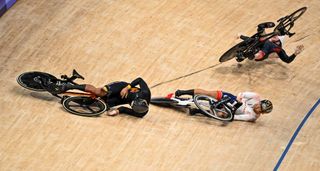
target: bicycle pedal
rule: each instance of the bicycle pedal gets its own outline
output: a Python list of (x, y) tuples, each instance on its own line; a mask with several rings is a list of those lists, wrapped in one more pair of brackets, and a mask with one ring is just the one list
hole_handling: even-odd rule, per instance
[(252, 55), (248, 57), (249, 60), (253, 60), (255, 57)]
[(241, 62), (245, 59), (243, 58), (242, 58), (236, 57), (236, 60), (237, 62)]
[(288, 36), (290, 37), (296, 34), (294, 33), (292, 33), (288, 32)]
[(242, 35), (240, 35), (240, 39), (244, 40), (248, 40), (250, 37)]

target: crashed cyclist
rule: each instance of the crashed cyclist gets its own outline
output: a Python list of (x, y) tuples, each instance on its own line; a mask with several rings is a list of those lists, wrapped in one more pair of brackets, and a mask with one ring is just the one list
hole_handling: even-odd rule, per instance
[[(258, 25), (258, 29), (257, 30), (262, 36), (259, 40), (259, 41), (264, 43), (261, 45), (261, 49), (252, 57), (249, 57), (250, 60), (255, 59), (255, 61), (261, 61), (267, 59), (271, 53), (276, 53), (281, 60), (286, 63), (291, 63), (296, 57), (299, 54), (304, 50), (304, 46), (300, 45), (296, 46), (295, 52), (291, 55), (289, 56), (283, 48), (284, 40), (286, 34), (284, 30), (276, 30), (274, 36), (267, 40), (266, 41), (263, 37), (266, 28), (270, 28), (274, 26), (274, 22), (265, 22), (267, 23), (262, 23)], [(236, 61), (240, 62), (245, 59), (243, 58), (245, 57), (238, 57)], [(240, 36), (241, 39), (245, 40), (249, 38), (249, 37), (244, 36)]]
[[(257, 93), (251, 92), (243, 92), (238, 94), (238, 96), (235, 96), (230, 93), (218, 90), (219, 91), (209, 91), (201, 89), (192, 89), (188, 90), (178, 90), (175, 92), (175, 96), (178, 97), (184, 95), (192, 95), (190, 96), (199, 95), (206, 95), (214, 98), (218, 100), (220, 100), (225, 97), (229, 97), (230, 99), (230, 103), (235, 107), (234, 116), (234, 120), (245, 121), (253, 122), (257, 120), (262, 114), (266, 114), (271, 112), (273, 108), (271, 101), (267, 100), (261, 100), (259, 95)], [(189, 114), (201, 113), (203, 112), (199, 109), (191, 109)]]
[[(149, 88), (147, 84), (143, 79), (139, 77), (134, 80), (130, 83), (122, 81), (114, 82), (108, 84), (102, 87), (98, 88), (90, 84), (85, 84), (75, 85), (71, 84), (53, 85), (54, 93), (57, 94), (69, 90), (74, 89), (82, 91), (89, 92), (99, 97), (101, 97), (111, 109), (106, 112), (110, 116), (114, 116), (122, 113), (142, 118), (148, 113), (150, 100), (151, 98), (151, 93)], [(131, 108), (125, 107), (123, 106), (116, 108), (117, 105), (130, 104)], [(46, 82), (43, 79), (42, 82)]]

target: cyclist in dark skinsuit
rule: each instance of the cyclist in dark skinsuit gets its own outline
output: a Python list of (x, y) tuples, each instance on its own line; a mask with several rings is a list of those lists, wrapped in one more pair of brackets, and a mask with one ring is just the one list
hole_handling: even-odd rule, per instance
[[(130, 104), (132, 108), (123, 107), (123, 106), (116, 109), (109, 110), (108, 113), (111, 117), (120, 113), (125, 113), (134, 116), (138, 117), (142, 117), (146, 115), (148, 112), (148, 106), (150, 102), (151, 97), (151, 93), (150, 90), (148, 86), (142, 78), (137, 78), (130, 83), (124, 82), (123, 81), (119, 82), (114, 82), (107, 85), (103, 87), (104, 91), (108, 92), (107, 95), (103, 96), (102, 99), (104, 99), (110, 107), (119, 106), (117, 105), (126, 104)], [(139, 85), (139, 86), (141, 88), (135, 87)], [(138, 104), (133, 104), (136, 103)]]
[(298, 45), (296, 48), (294, 53), (290, 56), (287, 55), (285, 51), (282, 47), (282, 42), (280, 41), (284, 39), (284, 36), (277, 35), (273, 37), (266, 41), (265, 42), (261, 50), (257, 53), (255, 55), (254, 59), (257, 61), (261, 61), (269, 57), (268, 56), (268, 55), (274, 52), (277, 53), (278, 57), (283, 61), (287, 63), (291, 63), (295, 58), (295, 57), (303, 51), (303, 45)]
[[(259, 41), (264, 42), (261, 48), (252, 58), (250, 57), (249, 59), (255, 59), (255, 61), (261, 61), (267, 59), (269, 55), (270, 54), (275, 52), (282, 61), (286, 63), (290, 63), (294, 60), (297, 55), (301, 53), (304, 49), (304, 45), (298, 45), (296, 48), (294, 53), (290, 56), (289, 57), (283, 48), (282, 48), (285, 35), (286, 35), (283, 30), (276, 30), (276, 35), (269, 39), (265, 41), (266, 40), (262, 37)], [(269, 22), (265, 23), (262, 23), (258, 25), (258, 29), (257, 30), (261, 36), (262, 35), (265, 34), (265, 29), (271, 27), (267, 25), (271, 23)], [(250, 38), (245, 36), (244, 36), (239, 36), (244, 40)], [(240, 62), (245, 59), (239, 58), (238, 57), (237, 61)], [(273, 26), (272, 27), (275, 25), (272, 22)]]
[(122, 107), (110, 109), (107, 113), (110, 116), (114, 116), (120, 113), (122, 113), (142, 118), (148, 113), (148, 108), (150, 101), (151, 97), (151, 93), (149, 87), (143, 79), (139, 77), (134, 80), (130, 83), (125, 82), (123, 81), (115, 82), (108, 84), (103, 87), (99, 88), (89, 84), (75, 85), (71, 85), (67, 84), (62, 86), (60, 91), (66, 91), (72, 89), (77, 89), (83, 91), (92, 93), (101, 98), (106, 102), (109, 107), (114, 107), (120, 105), (126, 104), (130, 104), (131, 108), (120, 106)]

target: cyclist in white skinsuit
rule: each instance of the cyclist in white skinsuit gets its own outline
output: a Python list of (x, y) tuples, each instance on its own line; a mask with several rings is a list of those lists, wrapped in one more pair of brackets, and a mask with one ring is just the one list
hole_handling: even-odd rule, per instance
[[(239, 93), (238, 96), (234, 96), (233, 94), (219, 90), (217, 91), (209, 91), (201, 89), (191, 89), (189, 90), (178, 90), (174, 93), (177, 97), (183, 95), (191, 95), (193, 96), (197, 94), (205, 95), (210, 96), (218, 100), (220, 100), (224, 97), (228, 96), (230, 99), (229, 103), (230, 102), (236, 109), (234, 115), (234, 120), (245, 121), (253, 122), (260, 117), (261, 114), (269, 113), (272, 111), (273, 107), (271, 101), (267, 100), (261, 100), (259, 95), (257, 93), (251, 92), (247, 92)], [(195, 110), (190, 111), (190, 114), (201, 113), (203, 112), (199, 109), (195, 109)]]
[(237, 101), (242, 103), (242, 104), (235, 112), (234, 116), (234, 120), (250, 121), (254, 121), (259, 118), (259, 116), (263, 113), (267, 113), (271, 112), (272, 108), (268, 110), (265, 109), (264, 112), (262, 109), (266, 107), (263, 107), (264, 103), (260, 100), (260, 96), (256, 93), (250, 92), (242, 92), (244, 93), (239, 93), (237, 97)]

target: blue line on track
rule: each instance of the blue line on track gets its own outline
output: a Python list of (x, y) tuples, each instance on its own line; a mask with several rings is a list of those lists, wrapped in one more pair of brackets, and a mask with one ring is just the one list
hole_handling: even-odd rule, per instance
[(309, 117), (317, 107), (320, 103), (320, 99), (318, 99), (318, 100), (311, 109), (306, 115), (300, 124), (297, 128), (290, 140), (284, 151), (281, 156), (274, 169), (274, 171), (277, 171), (283, 160), (290, 148), (293, 142), (301, 129)]

